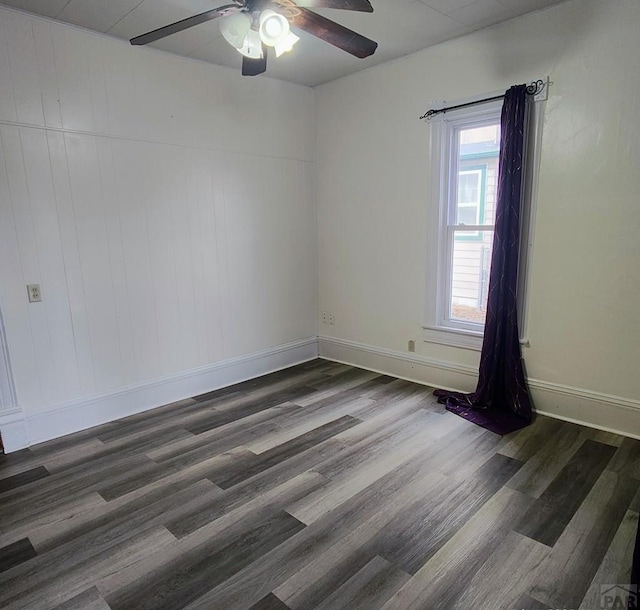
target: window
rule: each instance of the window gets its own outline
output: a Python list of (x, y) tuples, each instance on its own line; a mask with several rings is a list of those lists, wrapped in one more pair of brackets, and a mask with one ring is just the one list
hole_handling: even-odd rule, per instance
[[(444, 114), (430, 121), (432, 172), (432, 189), (429, 222), (429, 249), (424, 334), (425, 341), (481, 350), (487, 301), (493, 239), (499, 163), (501, 100)], [(527, 252), (530, 246), (527, 233), (530, 221), (525, 208), (520, 267), (526, 274)], [(529, 193), (525, 192), (525, 207), (530, 191), (529, 169), (527, 165), (525, 183), (529, 180)], [(524, 327), (524, 314), (520, 312), (521, 332)], [(524, 280), (520, 302), (524, 301)]]

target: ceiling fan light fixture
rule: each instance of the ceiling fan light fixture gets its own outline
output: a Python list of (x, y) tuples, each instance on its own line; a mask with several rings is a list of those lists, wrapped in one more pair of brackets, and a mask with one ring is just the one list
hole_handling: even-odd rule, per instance
[(293, 46), (301, 39), (290, 31), (288, 36), (282, 43), (278, 43), (275, 48), (276, 57), (280, 57), (284, 53), (291, 51)]
[(251, 19), (249, 15), (243, 12), (239, 12), (220, 19), (220, 30), (223, 36), (228, 43), (238, 49), (240, 49), (244, 46), (246, 38), (251, 28)]
[(266, 46), (277, 47), (285, 43), (288, 39), (291, 33), (289, 23), (285, 16), (270, 9), (267, 9), (261, 12), (259, 20), (259, 34), (262, 41)]
[(262, 59), (264, 55), (263, 54), (262, 41), (259, 32), (253, 29), (249, 29), (244, 40), (243, 46), (237, 50), (241, 53), (241, 54), (249, 58), (256, 59)]

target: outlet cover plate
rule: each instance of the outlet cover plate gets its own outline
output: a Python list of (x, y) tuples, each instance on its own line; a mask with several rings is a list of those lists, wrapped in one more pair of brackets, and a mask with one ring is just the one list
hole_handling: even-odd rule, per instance
[(41, 290), (39, 284), (31, 284), (27, 285), (28, 297), (30, 303), (41, 302), (42, 300), (42, 295)]

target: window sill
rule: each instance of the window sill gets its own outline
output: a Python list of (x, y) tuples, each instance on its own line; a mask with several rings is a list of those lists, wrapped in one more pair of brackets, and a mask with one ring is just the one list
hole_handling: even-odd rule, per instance
[(443, 327), (429, 326), (425, 326), (423, 329), (423, 338), (425, 342), (434, 343), (467, 349), (481, 352), (484, 333)]
[[(476, 351), (482, 351), (483, 333), (465, 330), (433, 326), (423, 326), (423, 340), (429, 343), (433, 343), (466, 349)], [(524, 347), (529, 347), (530, 345), (528, 338), (520, 338), (520, 345)]]

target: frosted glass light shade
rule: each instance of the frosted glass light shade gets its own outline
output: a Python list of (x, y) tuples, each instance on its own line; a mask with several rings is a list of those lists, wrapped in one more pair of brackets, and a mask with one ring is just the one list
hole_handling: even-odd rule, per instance
[(282, 15), (270, 9), (265, 9), (260, 15), (260, 22), (259, 31), (262, 42), (268, 46), (275, 47), (284, 42), (290, 33), (289, 21)]
[(291, 51), (294, 45), (301, 39), (290, 31), (286, 39), (276, 45), (275, 44), (275, 49), (276, 57), (280, 57), (283, 53)]
[(245, 38), (243, 46), (238, 49), (241, 54), (247, 57), (255, 59), (259, 59), (263, 57), (262, 42), (259, 32), (250, 28)]
[(239, 12), (222, 18), (219, 23), (221, 32), (227, 42), (238, 49), (240, 49), (244, 46), (246, 38), (250, 30), (251, 24), (251, 19), (249, 15), (245, 13)]

